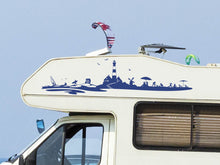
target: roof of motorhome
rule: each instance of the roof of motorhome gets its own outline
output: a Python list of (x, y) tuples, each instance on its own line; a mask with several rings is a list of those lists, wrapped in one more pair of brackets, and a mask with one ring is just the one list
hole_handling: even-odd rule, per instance
[[(114, 99), (124, 99), (132, 101), (144, 100), (153, 101), (180, 101), (207, 102), (220, 103), (220, 90), (219, 86), (220, 82), (219, 74), (220, 76), (220, 67), (214, 65), (206, 66), (188, 66), (161, 59), (145, 55), (104, 55), (106, 56), (78, 57), (58, 58), (50, 60), (47, 62), (25, 81), (20, 92), (25, 103), (31, 106), (36, 107), (70, 112), (73, 111), (80, 112), (84, 109), (88, 109), (88, 107), (79, 105), (85, 104), (91, 107), (95, 105), (97, 109), (101, 109), (104, 105), (96, 105), (104, 100), (105, 100), (105, 107), (108, 104), (112, 104)], [(116, 101), (115, 104), (119, 104), (121, 103)]]

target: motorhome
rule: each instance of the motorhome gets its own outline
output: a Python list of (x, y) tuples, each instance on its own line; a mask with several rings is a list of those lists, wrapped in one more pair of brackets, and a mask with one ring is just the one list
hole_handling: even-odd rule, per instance
[(218, 64), (214, 64), (206, 66), (189, 66), (142, 54), (126, 55), (105, 55), (57, 58), (47, 62), (25, 81), (21, 89), (21, 95), (25, 103), (32, 107), (69, 113), (68, 117), (61, 118), (50, 128), (46, 131), (30, 146), (15, 158), (4, 164), (23, 165), (133, 165), (171, 165), (220, 164), (220, 68)]

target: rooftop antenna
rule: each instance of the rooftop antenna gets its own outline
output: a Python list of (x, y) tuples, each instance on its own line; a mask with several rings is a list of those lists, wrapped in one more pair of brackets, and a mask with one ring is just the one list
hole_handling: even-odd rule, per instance
[[(146, 45), (143, 45), (139, 47), (138, 52), (140, 54), (146, 55), (150, 55), (150, 53), (159, 53), (157, 54), (163, 53), (163, 56), (167, 51), (167, 49), (176, 49), (185, 50), (185, 48), (172, 46), (168, 45), (160, 44), (150, 44)], [(146, 51), (145, 48), (155, 48), (155, 49), (159, 48), (158, 50), (154, 51)]]
[(95, 22), (92, 24), (92, 28), (97, 29), (95, 28), (100, 27), (103, 31), (105, 35), (107, 43), (107, 47), (106, 47), (103, 49), (97, 50), (86, 54), (86, 56), (90, 56), (105, 55), (111, 53), (111, 49), (114, 43), (115, 39), (114, 35), (111, 30), (109, 25), (105, 24), (101, 22)]

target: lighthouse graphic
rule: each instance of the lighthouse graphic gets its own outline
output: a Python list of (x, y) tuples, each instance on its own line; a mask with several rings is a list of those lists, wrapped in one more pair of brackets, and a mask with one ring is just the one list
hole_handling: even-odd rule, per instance
[(104, 80), (103, 84), (102, 84), (97, 87), (106, 88), (113, 88), (117, 87), (115, 86), (120, 87), (123, 83), (120, 77), (117, 77), (116, 65), (116, 61), (114, 59), (113, 63), (112, 72), (112, 76), (108, 75)]
[(117, 75), (116, 72), (116, 61), (114, 59), (113, 64), (112, 75), (112, 79), (115, 80), (116, 80)]

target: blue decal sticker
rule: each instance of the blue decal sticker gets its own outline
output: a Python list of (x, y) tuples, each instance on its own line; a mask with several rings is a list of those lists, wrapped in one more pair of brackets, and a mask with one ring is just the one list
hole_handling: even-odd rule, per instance
[[(158, 84), (157, 82), (152, 80), (151, 78), (146, 76), (140, 78), (143, 80), (143, 84), (139, 86), (135, 85), (134, 77), (128, 78), (129, 82), (129, 83), (124, 82), (119, 76), (117, 76), (116, 66), (116, 62), (115, 60), (113, 61), (112, 76), (109, 75), (105, 77), (102, 84), (97, 85), (90, 83), (92, 82), (91, 78), (86, 78), (84, 84), (78, 84), (78, 80), (74, 80), (71, 85), (67, 85), (67, 82), (62, 85), (58, 85), (55, 81), (52, 76), (50, 77), (52, 85), (43, 86), (42, 89), (46, 90), (47, 91), (61, 91), (66, 92), (70, 94), (84, 93), (87, 91), (100, 92), (104, 92), (108, 91), (105, 89), (115, 89), (134, 90), (140, 90), (161, 91), (174, 91), (191, 90), (192, 88), (187, 86), (186, 84), (187, 80), (182, 80), (178, 81), (182, 84), (175, 85), (177, 84), (171, 82), (168, 86), (166, 86), (161, 83)], [(148, 81), (153, 81), (151, 85), (148, 84)], [(96, 64), (100, 65), (100, 62)], [(130, 67), (128, 71), (131, 71)], [(106, 61), (109, 59), (105, 59)]]

